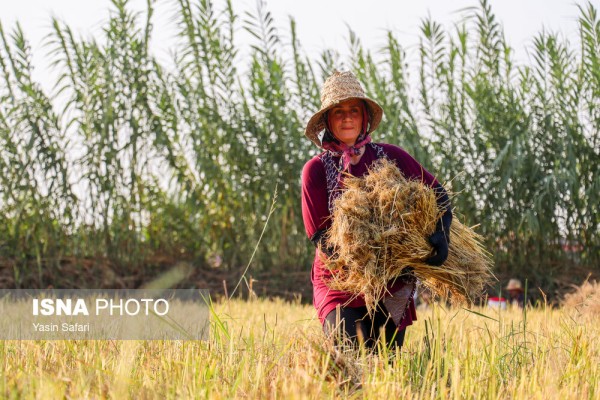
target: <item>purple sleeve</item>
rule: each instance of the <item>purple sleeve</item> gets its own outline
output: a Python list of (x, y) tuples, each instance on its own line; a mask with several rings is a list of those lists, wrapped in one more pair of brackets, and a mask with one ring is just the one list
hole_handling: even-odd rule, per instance
[(328, 218), (329, 216), (328, 201), (325, 170), (322, 161), (317, 157), (315, 157), (305, 164), (302, 173), (302, 212), (305, 229), (308, 237), (311, 238), (319, 230), (326, 228), (330, 222)]
[(429, 172), (407, 152), (403, 149), (397, 146), (388, 144), (381, 144), (389, 158), (395, 161), (398, 167), (408, 179), (417, 179), (431, 187), (438, 185), (438, 182), (434, 176)]

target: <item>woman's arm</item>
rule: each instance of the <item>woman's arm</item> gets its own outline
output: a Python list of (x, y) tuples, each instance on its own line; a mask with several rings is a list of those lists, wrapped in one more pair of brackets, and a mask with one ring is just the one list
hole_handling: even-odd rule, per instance
[(450, 241), (450, 230), (453, 216), (452, 213), (450, 200), (446, 191), (438, 181), (434, 189), (436, 196), (438, 207), (441, 210), (445, 210), (444, 212), (436, 224), (436, 231), (428, 238), (435, 251), (426, 261), (429, 264), (433, 266), (440, 266), (447, 260)]
[(330, 224), (329, 217), (327, 186), (324, 166), (319, 158), (315, 157), (305, 164), (302, 173), (302, 214), (306, 233), (310, 240), (318, 247), (324, 248), (325, 233)]

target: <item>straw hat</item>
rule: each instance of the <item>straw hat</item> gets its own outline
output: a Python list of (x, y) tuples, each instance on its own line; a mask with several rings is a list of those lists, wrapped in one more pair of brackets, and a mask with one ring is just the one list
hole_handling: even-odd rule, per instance
[(508, 284), (505, 289), (509, 291), (512, 290), (524, 291), (523, 290), (522, 285), (520, 280), (518, 279), (510, 279)]
[(328, 110), (344, 101), (354, 99), (360, 99), (366, 102), (370, 120), (370, 124), (367, 131), (369, 133), (375, 130), (379, 124), (383, 114), (383, 110), (377, 103), (366, 96), (360, 83), (352, 72), (343, 72), (335, 71), (324, 83), (321, 92), (321, 109), (310, 118), (305, 130), (305, 134), (313, 143), (322, 148), (322, 144), (319, 135), (326, 127), (323, 116)]

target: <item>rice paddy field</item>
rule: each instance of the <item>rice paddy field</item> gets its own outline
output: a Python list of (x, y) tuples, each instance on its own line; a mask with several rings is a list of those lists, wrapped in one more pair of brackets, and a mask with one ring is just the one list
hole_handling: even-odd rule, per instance
[[(162, 289), (184, 281), (187, 288), (221, 283), (227, 299), (226, 277), (245, 275), (259, 274), (259, 284), (294, 296), (307, 278), (314, 251), (302, 227), (300, 171), (318, 149), (302, 135), (307, 117), (319, 107), (319, 88), (326, 77), (341, 66), (353, 71), (368, 93), (386, 112), (373, 140), (402, 146), (455, 194), (452, 203), (465, 226), (475, 225), (486, 249), (493, 255), (494, 273), (520, 277), (549, 293), (562, 293), (587, 277), (598, 277), (600, 261), (600, 163), (600, 15), (596, 1), (574, 1), (571, 17), (578, 25), (573, 38), (560, 27), (541, 27), (527, 42), (510, 44), (489, 0), (474, 1), (448, 26), (425, 14), (407, 43), (394, 30), (382, 29), (381, 48), (366, 48), (348, 25), (348, 49), (324, 48), (318, 56), (308, 56), (297, 35), (295, 19), (276, 22), (264, 0), (252, 12), (229, 0), (149, 1), (140, 13), (130, 0), (112, 0), (105, 18), (93, 31), (83, 32), (48, 12), (46, 42), (33, 44), (20, 24), (0, 25), (0, 288), (138, 288), (155, 281)], [(418, 322), (408, 329), (404, 347), (396, 352), (335, 351), (325, 338), (312, 305), (259, 298), (220, 300), (211, 305), (211, 337), (205, 341), (0, 341), (0, 399), (164, 399), (197, 398), (289, 399), (302, 398), (399, 399), (600, 399), (600, 286), (586, 282), (569, 308), (538, 306), (524, 310), (434, 306), (418, 312)], [(169, 60), (159, 57), (151, 46), (156, 15), (170, 15), (175, 42)], [(43, 87), (34, 73), (39, 51), (52, 66), (51, 89)], [(463, 292), (465, 298), (482, 288), (488, 260), (484, 259)], [(281, 273), (295, 290), (273, 284), (270, 278)], [(527, 45), (528, 60), (515, 59), (516, 46)], [(172, 284), (158, 278), (173, 270)], [(253, 38), (248, 44), (237, 39), (244, 32)], [(424, 267), (422, 275), (445, 274)], [(593, 297), (588, 308), (578, 306)]]
[(8, 399), (101, 398), (171, 399), (176, 398), (242, 398), (246, 399), (273, 398), (312, 398), (517, 399), (600, 399), (600, 319), (571, 309), (561, 309), (541, 306), (524, 310), (516, 308), (504, 310), (477, 308), (469, 310), (434, 305), (418, 312), (419, 321), (408, 329), (404, 347), (398, 352), (381, 351), (376, 355), (361, 351), (336, 353), (327, 344), (312, 306), (275, 300), (256, 300), (251, 301), (233, 300), (214, 303), (212, 311), (210, 340), (204, 341), (0, 341), (2, 369), (0, 396)]

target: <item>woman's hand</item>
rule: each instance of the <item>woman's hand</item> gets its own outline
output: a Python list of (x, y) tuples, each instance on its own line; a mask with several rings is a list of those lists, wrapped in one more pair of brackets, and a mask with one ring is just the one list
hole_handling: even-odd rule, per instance
[(446, 260), (448, 256), (448, 241), (446, 235), (443, 231), (435, 231), (429, 238), (429, 243), (433, 246), (435, 253), (428, 258), (425, 262), (430, 265), (435, 266), (441, 266)]
[(315, 246), (317, 248), (324, 254), (328, 257), (332, 257), (334, 250), (333, 248), (326, 245), (326, 235), (327, 231), (325, 229), (321, 229), (316, 232), (310, 239), (310, 240)]
[(432, 266), (440, 266), (447, 260), (450, 241), (450, 229), (453, 216), (452, 214), (450, 200), (448, 194), (441, 184), (438, 183), (434, 188), (436, 195), (436, 199), (439, 209), (445, 209), (445, 212), (437, 222), (435, 231), (429, 238), (429, 243), (433, 246), (434, 252), (425, 262)]

